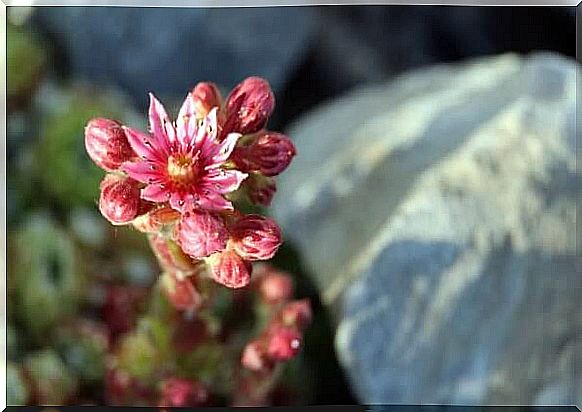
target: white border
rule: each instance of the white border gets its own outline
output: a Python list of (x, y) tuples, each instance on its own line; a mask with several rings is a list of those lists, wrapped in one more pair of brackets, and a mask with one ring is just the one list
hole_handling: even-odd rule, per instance
[(6, 80), (7, 6), (102, 6), (125, 7), (193, 7), (200, 8), (255, 7), (341, 5), (432, 5), (457, 6), (577, 6), (581, 0), (531, 0), (527, 1), (509, 0), (451, 0), (439, 2), (416, 0), (343, 0), (328, 1), (300, 0), (170, 0), (160, 1), (156, 4), (147, 3), (143, 0), (126, 0), (122, 3), (114, 0), (0, 0), (0, 55), (5, 63), (0, 65), (0, 89), (2, 93), (0, 101), (0, 150), (2, 154), (0, 161), (0, 223), (3, 235), (0, 240), (0, 267), (2, 278), (0, 289), (0, 350), (1, 354), (0, 377), (0, 388), (4, 389), (0, 394), (0, 407), (2, 411), (6, 408), (7, 326), (7, 298), (6, 293), (7, 271), (7, 237), (6, 233), (7, 193), (6, 179), (7, 175), (6, 142), (7, 136), (6, 107), (7, 87)]
[(221, 8), (234, 7), (301, 6), (336, 5), (439, 5), (462, 6), (576, 6), (581, 0), (470, 0), (449, 0), (445, 1), (407, 0), (311, 0), (169, 0), (159, 1), (155, 3), (142, 0), (126, 0), (121, 2), (113, 0), (0, 0), (8, 6), (104, 6), (127, 7), (196, 7), (200, 8), (217, 7)]

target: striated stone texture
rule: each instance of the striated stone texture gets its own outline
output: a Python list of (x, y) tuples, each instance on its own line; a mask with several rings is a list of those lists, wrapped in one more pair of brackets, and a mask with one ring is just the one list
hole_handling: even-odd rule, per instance
[(458, 65), (443, 65), (412, 72), (389, 83), (355, 91), (302, 117), (286, 132), (296, 140), (298, 156), (288, 172), (282, 175), (273, 210), (290, 242), (298, 248), (337, 323), (336, 350), (361, 403), (580, 404), (582, 400), (582, 343), (578, 342), (582, 326), (580, 259), (576, 244), (576, 201), (581, 181), (576, 169), (575, 105), (576, 63), (556, 55), (540, 53), (523, 57), (508, 55), (485, 58)]

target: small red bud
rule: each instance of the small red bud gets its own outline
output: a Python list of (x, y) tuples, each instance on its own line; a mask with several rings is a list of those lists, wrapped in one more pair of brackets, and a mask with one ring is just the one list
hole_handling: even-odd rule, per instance
[(85, 145), (87, 152), (92, 160), (100, 167), (105, 170), (111, 172), (117, 170), (123, 162), (130, 160), (135, 154), (130, 145), (120, 123), (113, 120), (102, 118), (96, 118), (89, 121), (85, 129)]
[(195, 103), (196, 118), (205, 118), (213, 107), (220, 107), (222, 103), (222, 96), (217, 86), (211, 82), (201, 82), (196, 85), (192, 91), (192, 96)]
[(187, 256), (184, 253), (178, 245), (173, 241), (160, 234), (149, 234), (148, 238), (150, 245), (160, 264), (164, 268), (170, 271), (179, 271), (188, 274), (194, 273), (196, 270), (196, 266), (192, 260)]
[(237, 221), (231, 228), (231, 239), (233, 247), (236, 251), (243, 259), (253, 261), (270, 259), (274, 256), (282, 242), (280, 229), (274, 220), (258, 215), (246, 215)]
[(275, 97), (267, 81), (259, 77), (249, 77), (237, 85), (231, 92), (227, 99), (226, 106), (227, 126), (224, 132), (237, 132), (243, 134), (248, 134), (257, 132), (265, 126), (275, 107)]
[(304, 330), (311, 322), (313, 317), (310, 303), (308, 299), (303, 299), (301, 300), (294, 301), (285, 305), (281, 311), (281, 317), (282, 321), (285, 325), (294, 326), (300, 329), (300, 330)]
[(101, 192), (99, 203), (99, 209), (103, 216), (114, 225), (120, 225), (127, 224), (137, 217), (142, 207), (142, 201), (140, 197), (139, 183), (133, 179), (120, 177), (109, 173), (102, 181), (100, 187)]
[(221, 218), (217, 215), (208, 212), (193, 210), (183, 214), (175, 229), (175, 239), (185, 253), (194, 258), (202, 258), (225, 249), (228, 238), (228, 232)]
[(252, 267), (250, 263), (243, 260), (238, 254), (231, 250), (227, 250), (212, 255), (206, 260), (210, 267), (210, 270), (215, 281), (229, 288), (241, 288), (247, 286), (250, 282)]
[(195, 288), (190, 277), (186, 277), (182, 279), (178, 279), (177, 276), (168, 272), (166, 272), (161, 275), (160, 280), (163, 292), (176, 309), (181, 310), (187, 310), (197, 308), (201, 303), (201, 297), (199, 293)]
[(161, 397), (158, 407), (174, 407), (197, 406), (203, 405), (208, 399), (209, 394), (206, 388), (199, 382), (174, 377), (166, 379), (162, 384)]
[(268, 357), (259, 341), (252, 341), (246, 345), (241, 358), (241, 364), (246, 368), (255, 371), (265, 370), (271, 366)]
[(293, 282), (290, 276), (273, 268), (265, 273), (260, 282), (259, 291), (262, 298), (268, 303), (275, 304), (283, 302), (289, 299), (293, 294)]
[(281, 327), (273, 331), (269, 340), (267, 352), (272, 359), (276, 361), (287, 361), (294, 357), (300, 351), (302, 336), (295, 328)]
[(280, 133), (264, 131), (259, 133), (249, 145), (236, 148), (232, 155), (232, 159), (241, 171), (248, 172), (258, 172), (266, 176), (276, 176), (285, 170), (289, 165), (296, 153), (295, 146), (289, 137)]

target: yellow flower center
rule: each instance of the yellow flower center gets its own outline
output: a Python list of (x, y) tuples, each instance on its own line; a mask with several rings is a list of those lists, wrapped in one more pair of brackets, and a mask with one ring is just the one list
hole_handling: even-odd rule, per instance
[(195, 159), (188, 156), (179, 155), (177, 156), (170, 156), (168, 160), (167, 171), (170, 178), (176, 183), (185, 185), (193, 183), (197, 179), (198, 173), (198, 168)]

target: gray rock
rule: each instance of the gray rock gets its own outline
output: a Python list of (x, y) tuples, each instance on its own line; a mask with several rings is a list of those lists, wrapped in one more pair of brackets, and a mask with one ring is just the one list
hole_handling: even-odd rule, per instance
[(268, 79), (276, 92), (280, 91), (294, 70), (301, 62), (314, 34), (315, 22), (313, 10), (305, 8), (184, 8), (59, 7), (55, 8), (39, 8), (35, 17), (43, 29), (54, 37), (76, 76), (96, 82), (113, 83), (124, 88), (139, 102), (147, 102), (147, 91), (154, 91), (163, 97), (180, 98), (198, 81), (211, 80), (228, 89), (249, 75), (259, 75)]
[(299, 250), (337, 324), (336, 349), (359, 399), (363, 403), (552, 404), (579, 404), (582, 400), (582, 344), (578, 341), (582, 328), (580, 259), (576, 244), (576, 201), (581, 178), (576, 169), (575, 98), (576, 64), (552, 53), (526, 56), (506, 55), (475, 60), (461, 65), (442, 65), (406, 74), (390, 83), (358, 90), (305, 116), (287, 131), (295, 140), (299, 154), (290, 169), (281, 176), (273, 210), (290, 240)]

